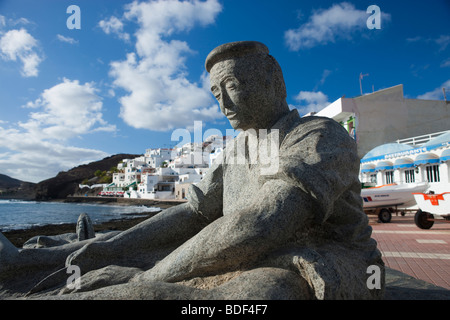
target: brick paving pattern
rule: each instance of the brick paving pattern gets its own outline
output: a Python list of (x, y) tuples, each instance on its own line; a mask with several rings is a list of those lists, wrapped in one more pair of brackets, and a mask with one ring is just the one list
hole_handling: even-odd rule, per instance
[(409, 213), (404, 216), (393, 214), (392, 219), (390, 223), (385, 223), (377, 222), (377, 217), (369, 215), (369, 220), (373, 230), (372, 236), (378, 243), (378, 247), (382, 253), (385, 265), (419, 279), (450, 290), (450, 223), (439, 222), (435, 222), (431, 229), (425, 230), (419, 228), (414, 224), (414, 213)]

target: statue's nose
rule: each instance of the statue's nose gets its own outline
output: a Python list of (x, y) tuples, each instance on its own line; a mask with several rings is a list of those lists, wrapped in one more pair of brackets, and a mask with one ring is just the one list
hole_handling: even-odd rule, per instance
[(222, 94), (220, 104), (221, 104), (223, 113), (227, 116), (228, 113), (233, 112), (234, 112), (234, 104), (233, 102), (227, 93), (226, 92)]

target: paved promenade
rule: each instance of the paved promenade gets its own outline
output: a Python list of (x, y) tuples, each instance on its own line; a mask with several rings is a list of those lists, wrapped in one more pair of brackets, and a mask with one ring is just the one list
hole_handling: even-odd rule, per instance
[(431, 229), (425, 230), (419, 228), (414, 224), (414, 213), (409, 213), (404, 216), (394, 214), (390, 223), (378, 223), (376, 216), (369, 216), (369, 220), (373, 230), (373, 237), (378, 243), (378, 247), (381, 251), (383, 255), (383, 259), (387, 267), (400, 271), (415, 278), (419, 279), (443, 288), (450, 290), (450, 223), (436, 222)]

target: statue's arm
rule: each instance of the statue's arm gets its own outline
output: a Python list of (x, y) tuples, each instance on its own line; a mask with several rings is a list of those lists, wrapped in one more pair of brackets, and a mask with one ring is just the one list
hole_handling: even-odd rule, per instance
[(164, 210), (159, 214), (152, 217), (106, 241), (107, 245), (111, 245), (111, 249), (121, 246), (128, 250), (135, 248), (137, 250), (144, 250), (169, 245), (172, 243), (182, 242), (190, 238), (202, 229), (208, 223), (205, 219), (197, 214), (189, 203), (184, 203)]
[(317, 123), (309, 123), (310, 128), (305, 128), (302, 133), (295, 133), (285, 139), (280, 150), (280, 164), (279, 171), (275, 176), (261, 178), (266, 180), (262, 187), (253, 199), (249, 199), (249, 205), (237, 214), (223, 216), (206, 227), (194, 237), (178, 248), (154, 267), (141, 276), (150, 280), (176, 281), (197, 276), (220, 273), (239, 268), (242, 264), (255, 262), (265, 254), (296, 239), (296, 235), (315, 224), (322, 224), (332, 212), (334, 202), (346, 189), (354, 185), (355, 179), (354, 175), (353, 142), (347, 139), (346, 132), (332, 123), (318, 121)]
[(110, 243), (118, 243), (125, 242), (130, 243), (139, 248), (157, 248), (171, 243), (184, 242), (200, 231), (204, 227), (222, 215), (222, 164), (219, 162), (213, 165), (207, 173), (201, 182), (196, 185), (191, 185), (188, 192), (188, 202), (177, 206), (166, 209), (162, 212), (130, 229), (125, 231), (108, 241)]
[(223, 216), (207, 226), (196, 235), (158, 263), (150, 270), (139, 276), (139, 280), (156, 280), (174, 282), (198, 276), (205, 276), (235, 270), (243, 264), (257, 260), (263, 254), (269, 252), (292, 238), (299, 226), (307, 224), (308, 214), (297, 214), (302, 211), (309, 212), (311, 203), (304, 192), (282, 180), (273, 180), (271, 184), (267, 183), (251, 204), (240, 213)]
[(113, 263), (115, 258), (122, 256), (139, 254), (144, 252), (151, 255), (153, 249), (157, 249), (179, 245), (191, 238), (207, 225), (222, 215), (222, 167), (220, 163), (212, 167), (201, 182), (196, 186), (191, 186), (188, 194), (189, 202), (171, 207), (131, 228), (126, 230), (106, 241), (93, 242), (70, 255), (67, 259), (66, 264), (83, 266), (84, 271), (95, 269)]

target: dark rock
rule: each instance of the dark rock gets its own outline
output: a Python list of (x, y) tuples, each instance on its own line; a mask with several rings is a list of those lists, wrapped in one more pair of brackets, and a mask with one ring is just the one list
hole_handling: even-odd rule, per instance
[(70, 170), (58, 173), (58, 175), (52, 178), (39, 182), (36, 186), (36, 193), (35, 200), (65, 199), (67, 196), (75, 194), (79, 189), (79, 185), (83, 180), (92, 178), (97, 170), (104, 171), (109, 170), (110, 168), (115, 166), (124, 159), (132, 159), (137, 157), (140, 155), (126, 154), (120, 154), (112, 156), (85, 165), (81, 165)]
[(386, 281), (385, 300), (450, 300), (450, 290), (443, 288), (415, 278), (399, 271), (390, 268), (386, 268)]

